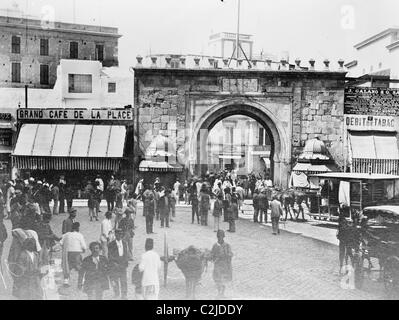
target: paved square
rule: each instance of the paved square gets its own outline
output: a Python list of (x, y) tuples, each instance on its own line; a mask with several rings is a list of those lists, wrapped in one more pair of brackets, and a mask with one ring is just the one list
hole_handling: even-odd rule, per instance
[[(345, 290), (341, 288), (338, 273), (338, 247), (332, 244), (286, 231), (283, 226), (280, 236), (272, 235), (270, 227), (253, 223), (249, 220), (241, 219), (237, 223), (237, 232), (233, 234), (226, 232), (226, 242), (230, 243), (234, 254), (233, 261), (233, 282), (226, 288), (226, 296), (231, 299), (385, 299), (383, 284), (368, 279), (362, 290)], [(170, 254), (174, 248), (183, 249), (191, 245), (201, 248), (211, 248), (216, 241), (216, 234), (213, 230), (213, 217), (209, 215), (209, 225), (206, 227), (191, 223), (191, 208), (183, 206), (177, 208), (176, 217), (169, 228), (160, 228), (160, 221), (154, 221), (154, 230), (157, 234), (151, 235), (155, 242), (155, 250), (163, 256), (165, 231), (168, 239)], [(169, 266), (167, 287), (163, 287), (163, 269), (160, 273), (161, 282), (160, 299), (171, 300), (180, 300), (185, 298), (185, 282), (183, 274), (173, 261)], [(138, 262), (144, 250), (144, 243), (146, 238), (144, 217), (142, 215), (142, 207), (139, 207), (134, 240), (134, 261), (130, 263), (128, 271), (129, 299), (135, 299), (134, 288), (131, 284), (131, 272), (134, 265)], [(81, 230), (88, 244), (92, 241), (98, 240), (100, 235), (100, 222), (89, 222), (87, 207), (80, 207), (78, 211), (77, 219), (81, 224)], [(215, 298), (217, 292), (212, 277), (213, 264), (209, 263), (197, 291), (197, 299), (211, 300)], [(86, 295), (76, 290), (77, 274), (73, 270), (70, 289), (60, 289), (61, 295), (49, 296), (49, 298), (72, 299), (87, 299)], [(60, 235), (62, 220), (68, 216), (63, 214), (52, 219), (53, 231)], [(10, 289), (6, 290), (1, 286), (1, 299), (13, 299)], [(7, 258), (10, 244), (9, 238), (6, 243), (3, 260)], [(112, 299), (114, 293), (110, 290), (105, 293), (105, 299)], [(6, 284), (11, 288), (12, 282), (5, 271)], [(227, 223), (222, 223), (222, 229), (227, 229)], [(59, 273), (57, 283), (61, 283), (62, 279)], [(101, 220), (106, 209), (102, 207)], [(60, 258), (60, 252), (56, 252), (55, 257)], [(6, 221), (8, 231), (10, 226), (9, 221)]]

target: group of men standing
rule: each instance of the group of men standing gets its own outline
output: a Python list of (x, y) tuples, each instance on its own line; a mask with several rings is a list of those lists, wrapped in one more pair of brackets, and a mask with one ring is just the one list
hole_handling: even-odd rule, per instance
[(254, 212), (253, 219), (254, 223), (262, 223), (264, 218), (264, 223), (268, 223), (268, 211), (270, 208), (270, 214), (272, 226), (272, 233), (275, 235), (280, 233), (279, 226), (280, 217), (283, 216), (283, 210), (282, 205), (277, 194), (273, 194), (272, 189), (267, 187), (265, 187), (260, 190), (256, 189), (254, 191), (253, 198), (253, 202)]
[(160, 179), (157, 178), (154, 184), (143, 185), (144, 190), (141, 196), (143, 203), (143, 216), (145, 216), (146, 222), (146, 230), (147, 234), (154, 233), (153, 229), (154, 217), (156, 220), (160, 220), (161, 224), (160, 223), (161, 228), (170, 228), (170, 223), (176, 215), (176, 204), (178, 201), (178, 197), (175, 191), (165, 186), (161, 185)]
[[(26, 198), (31, 196), (39, 206), (42, 212), (53, 214), (65, 213), (65, 207), (67, 211), (72, 207), (74, 195), (74, 192), (71, 185), (67, 183), (64, 176), (60, 176), (59, 180), (48, 181), (44, 178), (41, 180), (31, 177), (25, 180), (17, 179), (15, 181), (11, 180), (3, 184), (3, 188), (0, 188), (0, 192), (5, 201), (5, 207), (4, 214), (6, 219), (10, 219), (11, 215), (13, 200), (19, 195), (23, 194)], [(50, 205), (51, 201), (53, 201), (53, 208), (51, 212)]]

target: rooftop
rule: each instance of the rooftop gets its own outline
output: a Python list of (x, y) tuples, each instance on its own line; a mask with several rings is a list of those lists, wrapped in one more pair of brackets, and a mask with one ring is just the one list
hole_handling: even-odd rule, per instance
[(302, 61), (298, 58), (293, 61), (283, 58), (279, 61), (274, 61), (270, 58), (260, 60), (256, 59), (247, 60), (241, 59), (236, 60), (235, 58), (230, 59), (220, 57), (199, 55), (169, 54), (153, 54), (143, 58), (140, 54), (136, 57), (137, 63), (134, 69), (136, 71), (141, 70), (179, 70), (187, 72), (190, 70), (200, 70), (204, 72), (211, 71), (215, 71), (224, 72), (228, 71), (233, 72), (257, 72), (266, 71), (273, 72), (302, 73), (306, 72), (318, 74), (333, 73), (339, 73), (345, 75), (347, 71), (344, 68), (344, 62), (341, 58), (339, 61), (331, 61), (327, 59), (317, 62), (312, 58), (307, 61)]
[[(354, 46), (354, 48), (358, 50), (370, 44), (388, 36), (396, 34), (399, 34), (399, 27), (392, 27), (394, 28), (389, 28), (359, 43)], [(396, 43), (397, 37), (396, 40), (394, 40)], [(390, 47), (392, 45), (391, 43)]]
[(122, 35), (118, 34), (118, 28), (112, 27), (101, 26), (71, 23), (62, 22), (56, 21), (44, 21), (40, 19), (31, 18), (23, 17), (16, 17), (6, 16), (0, 15), (0, 26), (15, 28), (27, 28), (31, 29), (55, 31), (97, 35), (115, 37), (119, 38)]

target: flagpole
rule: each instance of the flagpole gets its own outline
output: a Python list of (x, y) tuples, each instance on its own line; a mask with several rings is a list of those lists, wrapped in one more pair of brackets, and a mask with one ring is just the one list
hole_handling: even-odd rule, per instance
[(238, 65), (239, 53), (239, 38), (240, 16), (240, 0), (236, 0), (238, 1), (237, 19), (237, 26), (236, 43), (236, 65), (238, 69), (239, 63)]

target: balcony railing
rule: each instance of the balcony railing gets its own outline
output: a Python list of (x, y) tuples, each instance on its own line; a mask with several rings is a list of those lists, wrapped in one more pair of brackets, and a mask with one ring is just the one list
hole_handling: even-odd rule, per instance
[(366, 159), (352, 158), (351, 172), (364, 173), (390, 174), (398, 175), (399, 171), (399, 160), (393, 159)]

